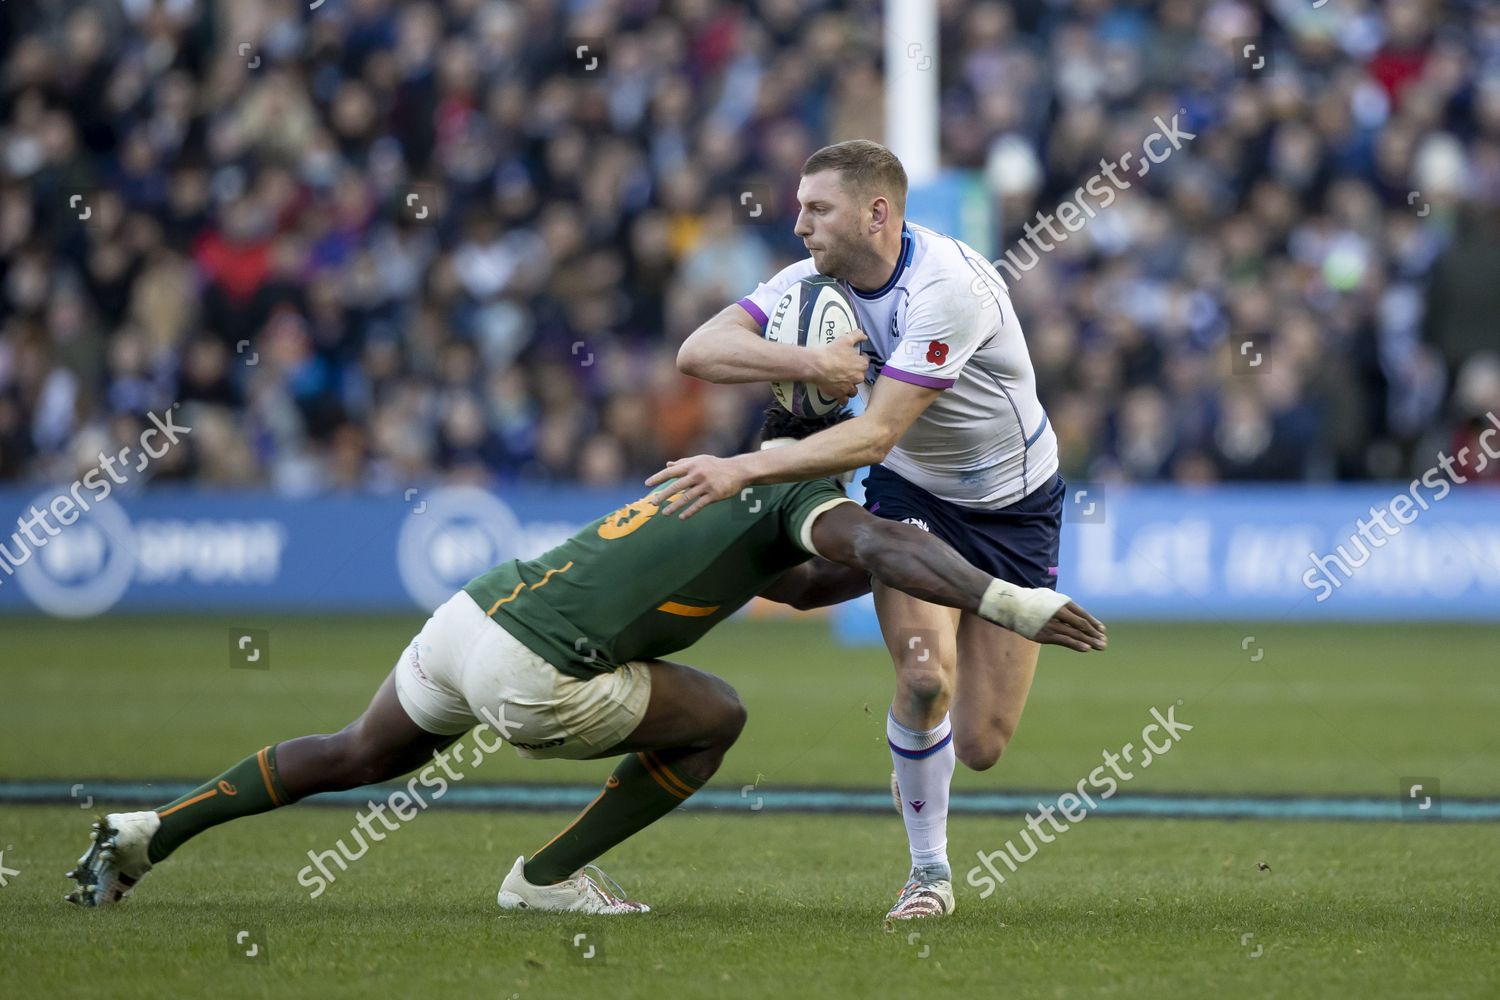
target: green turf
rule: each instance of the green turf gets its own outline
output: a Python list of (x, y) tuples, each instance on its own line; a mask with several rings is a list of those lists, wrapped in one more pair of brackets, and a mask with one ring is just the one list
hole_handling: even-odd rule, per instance
[[(84, 817), (78, 809), (17, 809), (6, 816), (7, 864), (22, 871), (0, 895), (0, 993), (10, 998), (97, 995), (119, 997), (212, 996), (759, 997), (988, 996), (1494, 996), (1500, 895), (1493, 863), (1494, 830), (1480, 826), (1088, 820), (1041, 852), (988, 901), (967, 890), (952, 920), (885, 935), (878, 925), (902, 865), (898, 819), (684, 815), (673, 817), (615, 853), (608, 870), (658, 912), (622, 920), (500, 914), (492, 901), (500, 870), (559, 826), (560, 817), (436, 811), (419, 816), (370, 852), (315, 902), (295, 880), (307, 849), (329, 847), (354, 821), (351, 811), (306, 808), (240, 822), (183, 849), (118, 910), (85, 913), (60, 903), (62, 854), (82, 844)], [(970, 819), (953, 824), (957, 858), (1016, 831), (1016, 820)], [(236, 930), (253, 928), (270, 959), (260, 966), (229, 956)], [(583, 961), (568, 945), (578, 932), (602, 944), (604, 965)]]
[[(87, 814), (77, 808), (0, 806), (0, 851), (14, 875), (0, 893), (0, 996), (213, 996), (476, 995), (488, 997), (656, 996), (1101, 996), (1496, 996), (1500, 882), (1495, 824), (1240, 822), (1089, 819), (1043, 850), (989, 900), (961, 881), (955, 918), (889, 936), (878, 925), (905, 867), (898, 819), (703, 813), (674, 816), (604, 858), (606, 868), (659, 912), (627, 923), (501, 916), (492, 901), (502, 869), (568, 821), (564, 814), (471, 813), (440, 807), (411, 821), (313, 902), (295, 879), (309, 849), (328, 849), (354, 822), (351, 809), (297, 808), (227, 826), (184, 848), (120, 911), (80, 912), (61, 904), (64, 871), (83, 848)], [(1499, 795), (1500, 629), (1440, 626), (1116, 625), (1105, 656), (1047, 652), (1020, 734), (996, 770), (958, 776), (966, 789), (1074, 786), (1109, 751), (1137, 738), (1151, 707), (1173, 706), (1194, 731), (1124, 790), (1395, 794), (1400, 776), (1437, 776), (1446, 795)], [(359, 711), (421, 620), (417, 619), (4, 621), (0, 649), (0, 778), (205, 778), (273, 739), (337, 728)], [(751, 722), (716, 784), (880, 786), (890, 773), (882, 726), (892, 681), (883, 653), (834, 647), (820, 623), (734, 622), (679, 658), (730, 678), (749, 706)], [(600, 781), (609, 763), (526, 762), (501, 753), (481, 766), (471, 780)], [(1023, 827), (1017, 816), (954, 821), (951, 850), (961, 878), (978, 850), (994, 851)], [(230, 626), (271, 629), (270, 671), (228, 669)], [(228, 942), (238, 928), (265, 930), (269, 962), (231, 959)], [(582, 960), (567, 945), (573, 933), (603, 934), (605, 965)]]
[[(1247, 627), (1238, 625), (1115, 625), (1108, 653), (1083, 655), (1047, 649), (1018, 736), (998, 769), (978, 774), (959, 770), (958, 788), (1074, 786), (1109, 751), (1137, 738), (1152, 708), (1183, 702), (1176, 717), (1196, 727), (1172, 753), (1132, 780), (1129, 791), (1312, 792), (1394, 795), (1404, 776), (1439, 776), (1445, 795), (1500, 795), (1500, 673), (1500, 629), (1469, 626), (1364, 625)], [(0, 702), (0, 777), (189, 777), (214, 773), (271, 740), (338, 729), (362, 709), (421, 621), (404, 619), (230, 621), (142, 618), (84, 622), (6, 621), (4, 628), (5, 690)], [(889, 773), (883, 726), (893, 680), (884, 651), (836, 647), (820, 622), (732, 622), (678, 658), (730, 679), (749, 707), (750, 723), (719, 781), (879, 787)], [(600, 781), (609, 765), (527, 761), (499, 754), (478, 772), (484, 780)], [(229, 670), (228, 629), (233, 625), (269, 627), (271, 670)], [(109, 727), (90, 726), (87, 740), (72, 739), (68, 723), (105, 711)]]

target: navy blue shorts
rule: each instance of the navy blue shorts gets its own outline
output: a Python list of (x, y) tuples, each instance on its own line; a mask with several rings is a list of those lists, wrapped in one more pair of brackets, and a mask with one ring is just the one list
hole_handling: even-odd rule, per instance
[(977, 568), (1012, 584), (1056, 589), (1062, 511), (1066, 486), (1061, 476), (1057, 474), (1016, 503), (999, 510), (975, 510), (944, 501), (880, 465), (873, 466), (864, 482), (867, 510), (883, 519), (918, 522), (931, 533), (949, 544)]

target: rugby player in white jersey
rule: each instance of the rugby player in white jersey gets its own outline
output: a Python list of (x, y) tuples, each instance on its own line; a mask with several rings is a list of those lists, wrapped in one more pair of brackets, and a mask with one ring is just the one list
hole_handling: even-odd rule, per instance
[[(747, 486), (805, 480), (871, 465), (865, 484), (867, 509), (879, 517), (911, 523), (943, 539), (979, 567), (1018, 587), (1055, 588), (1064, 484), (1058, 473), (1058, 443), (1036, 394), (1033, 367), (1004, 282), (983, 256), (956, 239), (904, 220), (907, 179), (898, 158), (878, 143), (856, 140), (825, 147), (809, 157), (802, 172), (796, 230), (812, 256), (786, 268), (696, 330), (683, 344), (678, 359), (682, 372), (716, 383), (803, 379), (840, 398), (860, 393), (864, 413), (785, 448), (726, 458), (702, 455), (673, 462), (646, 482), (651, 486), (671, 479), (680, 496), (662, 511), (688, 517), (708, 503), (735, 496)], [(1039, 645), (973, 615), (926, 602), (876, 583), (872, 589), (883, 636), (896, 667), (897, 685), (887, 722), (897, 793), (909, 840), (913, 869), (885, 921), (946, 915), (954, 906), (946, 833), (949, 790), (956, 759), (979, 771), (994, 766), (1016, 730), (1036, 669)], [(821, 349), (772, 343), (761, 336), (768, 315), (789, 285), (818, 272), (838, 279), (854, 301), (860, 329)]]

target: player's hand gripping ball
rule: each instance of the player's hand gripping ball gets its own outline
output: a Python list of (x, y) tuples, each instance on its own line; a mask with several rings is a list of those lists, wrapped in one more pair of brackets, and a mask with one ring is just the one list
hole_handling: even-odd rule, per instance
[[(857, 333), (858, 323), (852, 301), (834, 279), (820, 275), (804, 279), (788, 288), (773, 311), (763, 333), (767, 340), (804, 347), (827, 348), (845, 335)], [(822, 415), (840, 405), (846, 397), (827, 395), (825, 387), (811, 381), (784, 381), (771, 382), (773, 394), (780, 404), (793, 414), (806, 417)]]

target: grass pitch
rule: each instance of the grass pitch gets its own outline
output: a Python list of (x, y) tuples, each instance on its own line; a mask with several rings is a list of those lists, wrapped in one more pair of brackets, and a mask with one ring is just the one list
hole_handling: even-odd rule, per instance
[[(492, 903), (499, 877), (517, 854), (536, 849), (569, 815), (462, 811), (437, 805), (376, 846), (315, 901), (295, 879), (309, 851), (329, 848), (354, 822), (350, 808), (298, 807), (220, 827), (182, 849), (119, 910), (83, 913), (61, 903), (65, 871), (83, 848), (89, 810), (0, 804), (0, 862), (12, 873), (0, 893), (0, 993), (7, 997), (192, 995), (247, 996), (443, 995), (462, 990), (492, 997), (619, 996), (877, 996), (917, 990), (940, 996), (1200, 996), (1493, 996), (1500, 988), (1500, 831), (1492, 824), (1087, 819), (1045, 847), (987, 900), (961, 881), (977, 850), (993, 851), (1023, 828), (1022, 816), (955, 819), (951, 833), (960, 904), (954, 918), (886, 935), (879, 921), (905, 873), (904, 840), (897, 817), (701, 813), (674, 815), (601, 859), (605, 869), (658, 912), (624, 920), (501, 914)], [(1103, 657), (1047, 650), (1020, 734), (996, 770), (958, 776), (962, 789), (1065, 789), (1141, 731), (1152, 706), (1172, 706), (1195, 730), (1121, 791), (1397, 795), (1403, 776), (1440, 777), (1442, 796), (1500, 796), (1498, 630), (1444, 626), (1278, 627), (1117, 625)], [(87, 786), (92, 779), (204, 779), (270, 741), (339, 727), (360, 710), (421, 620), (116, 619), (81, 623), (6, 621), (0, 684), (0, 780), (46, 778)], [(882, 731), (891, 678), (882, 652), (835, 648), (818, 622), (734, 622), (679, 658), (727, 677), (743, 693), (752, 721), (715, 784), (882, 786), (890, 773)], [(600, 782), (609, 763), (530, 762), (498, 754), (469, 781)], [(271, 629), (270, 670), (229, 670), (230, 627)]]

